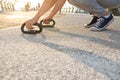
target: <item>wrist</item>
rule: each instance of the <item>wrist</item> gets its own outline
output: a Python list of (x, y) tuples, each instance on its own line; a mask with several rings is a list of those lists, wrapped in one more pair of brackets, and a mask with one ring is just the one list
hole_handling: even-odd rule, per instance
[(36, 17), (36, 16), (32, 18), (34, 22), (38, 22), (39, 18), (40, 17)]
[(51, 19), (53, 18), (53, 15), (50, 15), (48, 16), (50, 20)]

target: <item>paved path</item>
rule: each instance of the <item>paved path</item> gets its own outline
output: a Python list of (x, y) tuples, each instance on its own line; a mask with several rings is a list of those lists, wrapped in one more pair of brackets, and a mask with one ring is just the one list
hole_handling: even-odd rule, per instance
[(0, 80), (120, 80), (120, 25), (120, 18), (115, 16), (116, 20), (107, 28), (107, 30), (100, 32), (93, 32), (88, 29), (84, 28), (83, 25), (84, 24), (89, 21), (90, 17), (89, 15), (85, 15), (81, 14), (82, 15), (68, 15), (64, 17), (55, 19), (57, 23), (56, 24), (54, 29), (44, 29), (44, 31), (40, 34), (34, 35), (30, 35), (22, 34), (20, 30), (20, 27), (11, 28), (7, 29), (1, 29), (0, 32)]

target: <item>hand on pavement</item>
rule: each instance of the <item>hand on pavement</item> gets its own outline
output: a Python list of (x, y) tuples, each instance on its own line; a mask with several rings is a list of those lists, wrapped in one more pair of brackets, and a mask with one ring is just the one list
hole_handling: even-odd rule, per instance
[(33, 29), (33, 24), (37, 22), (37, 21), (34, 20), (34, 19), (30, 19), (26, 21), (25, 24), (26, 28), (29, 29)]

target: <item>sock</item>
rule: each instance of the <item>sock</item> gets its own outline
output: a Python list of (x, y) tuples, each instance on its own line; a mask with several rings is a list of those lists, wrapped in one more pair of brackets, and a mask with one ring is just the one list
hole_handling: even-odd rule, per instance
[(110, 16), (110, 12), (108, 15), (107, 15), (103, 17), (108, 18)]

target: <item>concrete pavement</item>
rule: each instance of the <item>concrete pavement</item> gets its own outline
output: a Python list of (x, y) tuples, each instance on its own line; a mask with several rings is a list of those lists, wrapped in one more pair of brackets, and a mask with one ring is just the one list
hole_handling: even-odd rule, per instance
[(42, 33), (36, 35), (32, 35), (22, 34), (20, 30), (20, 26), (12, 28), (2, 29), (0, 31), (0, 80), (120, 80), (120, 28), (119, 23), (120, 25), (120, 19), (119, 17), (115, 17), (115, 21), (105, 30), (101, 32), (93, 32), (88, 29), (89, 28), (84, 28), (83, 25), (88, 22), (91, 17), (88, 15), (84, 14), (80, 14), (72, 15), (74, 14), (70, 14), (68, 15), (60, 18), (56, 18), (56, 24), (54, 29), (44, 29)]

